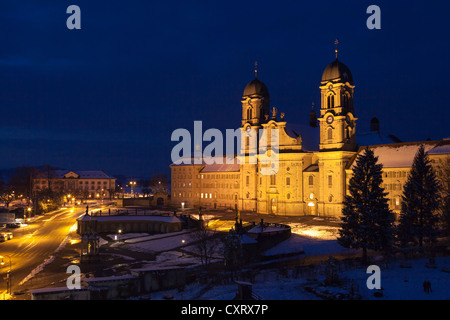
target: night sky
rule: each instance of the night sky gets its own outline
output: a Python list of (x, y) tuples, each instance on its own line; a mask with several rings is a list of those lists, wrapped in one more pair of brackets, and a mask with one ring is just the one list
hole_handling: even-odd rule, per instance
[[(0, 169), (48, 164), (61, 168), (79, 170), (103, 170), (110, 174), (123, 174), (131, 177), (148, 176), (156, 172), (169, 172), (172, 131), (180, 127), (193, 131), (193, 120), (203, 120), (203, 128), (234, 129), (240, 127), (242, 94), (246, 84), (254, 78), (254, 62), (258, 61), (258, 78), (266, 84), (270, 93), (271, 105), (286, 113), (287, 123), (308, 125), (312, 101), (319, 107), (320, 99), (319, 85), (324, 68), (334, 60), (334, 40), (339, 39), (339, 59), (352, 70), (355, 86), (355, 106), (358, 132), (368, 131), (370, 119), (375, 115), (379, 119), (382, 133), (395, 135), (405, 142), (450, 137), (449, 122), (450, 28), (449, 23), (450, 3), (441, 1), (265, 1), (87, 1), (17, 1), (2, 2), (0, 9), (1, 48), (0, 53)], [(367, 7), (376, 3), (381, 9), (381, 30), (370, 30), (366, 27)], [(73, 3), (81, 8), (81, 30), (68, 30), (66, 8)]]

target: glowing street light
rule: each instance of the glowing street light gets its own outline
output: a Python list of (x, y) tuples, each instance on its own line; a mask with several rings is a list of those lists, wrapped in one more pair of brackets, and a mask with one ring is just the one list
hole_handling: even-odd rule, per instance
[(130, 181), (131, 191), (132, 196), (133, 194), (133, 185), (135, 187), (136, 186), (136, 182), (134, 181)]

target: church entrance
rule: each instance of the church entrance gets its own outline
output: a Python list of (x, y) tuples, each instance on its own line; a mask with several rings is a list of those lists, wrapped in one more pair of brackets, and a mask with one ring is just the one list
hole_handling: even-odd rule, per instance
[(272, 214), (276, 214), (277, 212), (277, 199), (275, 198), (271, 198), (270, 204), (271, 202), (270, 210), (271, 208), (270, 213)]
[(309, 202), (308, 205), (308, 214), (311, 215), (316, 215), (316, 207), (314, 203), (315, 202)]

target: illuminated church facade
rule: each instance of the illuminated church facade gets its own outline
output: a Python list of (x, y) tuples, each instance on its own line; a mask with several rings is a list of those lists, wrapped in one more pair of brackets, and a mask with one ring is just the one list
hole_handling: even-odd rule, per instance
[(270, 98), (268, 88), (258, 79), (255, 69), (255, 79), (248, 83), (244, 90), (241, 101), (242, 111), (241, 130), (278, 129), (279, 134), (278, 169), (276, 174), (266, 175), (261, 174), (261, 170), (267, 165), (258, 159), (254, 164), (247, 160), (253, 154), (248, 144), (243, 142), (240, 163), (208, 164), (171, 164), (171, 200), (174, 205), (185, 207), (220, 208), (278, 215), (300, 215), (341, 216), (344, 198), (347, 193), (347, 186), (352, 175), (352, 168), (358, 155), (367, 146), (373, 149), (383, 166), (383, 186), (388, 194), (391, 209), (398, 215), (401, 204), (401, 194), (415, 154), (422, 143), (433, 164), (437, 165), (450, 155), (450, 139), (404, 143), (392, 136), (384, 136), (380, 134), (378, 120), (372, 118), (371, 133), (357, 136), (357, 119), (353, 101), (355, 87), (350, 69), (338, 59), (336, 53), (336, 59), (325, 68), (320, 83), (320, 115), (311, 110), (312, 125), (317, 126), (320, 135), (318, 150), (310, 151), (303, 147), (301, 135), (289, 129), (282, 113), (278, 114), (276, 108), (270, 109)]

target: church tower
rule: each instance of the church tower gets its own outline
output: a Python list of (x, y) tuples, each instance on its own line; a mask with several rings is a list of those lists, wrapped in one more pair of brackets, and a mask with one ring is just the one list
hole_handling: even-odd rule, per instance
[(349, 68), (338, 59), (336, 47), (336, 60), (329, 64), (324, 70), (320, 86), (321, 94), (321, 104), (319, 121), (320, 131), (320, 151), (340, 150), (347, 151), (354, 151), (356, 147), (355, 131), (356, 121), (353, 103), (354, 89), (352, 74)]
[(269, 121), (270, 107), (270, 101), (269, 92), (265, 84), (257, 78), (257, 63), (255, 63), (255, 79), (249, 82), (244, 89), (243, 95), (241, 100), (242, 106), (241, 142), (240, 169), (240, 185), (239, 208), (242, 210), (257, 212), (258, 208), (257, 203), (257, 191), (259, 178), (258, 165), (258, 157), (259, 139), (258, 134), (263, 125)]
[(317, 207), (319, 213), (326, 215), (335, 216), (341, 215), (344, 200), (346, 193), (346, 174), (345, 170), (346, 166), (355, 153), (357, 147), (356, 143), (355, 130), (356, 120), (353, 103), (354, 91), (354, 85), (351, 72), (347, 66), (338, 59), (336, 47), (336, 59), (326, 67), (323, 73), (320, 86), (321, 96), (321, 103), (319, 120), (320, 134), (320, 142), (318, 155), (319, 177), (319, 187)]
[(253, 126), (258, 126), (262, 123), (267, 122), (266, 117), (269, 118), (270, 108), (270, 99), (268, 90), (264, 83), (257, 79), (257, 63), (255, 63), (255, 79), (248, 83), (244, 90), (242, 100), (241, 99), (242, 107), (242, 127), (247, 123)]

